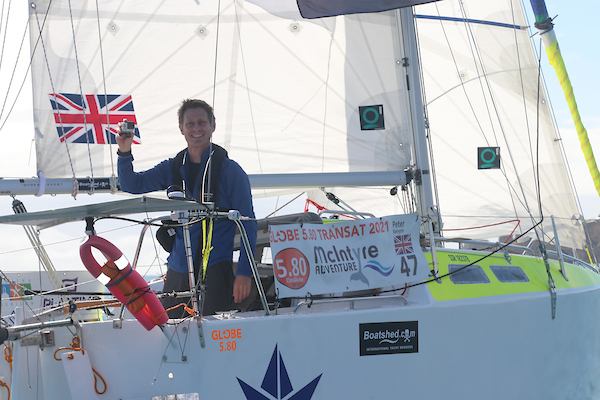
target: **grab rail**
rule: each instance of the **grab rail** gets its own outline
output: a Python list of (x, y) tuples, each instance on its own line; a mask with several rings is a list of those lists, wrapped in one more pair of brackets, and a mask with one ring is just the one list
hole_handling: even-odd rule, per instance
[(302, 307), (306, 305), (309, 306), (313, 304), (324, 304), (344, 302), (351, 302), (352, 305), (351, 308), (354, 308), (354, 302), (357, 301), (380, 300), (385, 299), (394, 299), (396, 298), (403, 301), (405, 305), (409, 305), (408, 301), (404, 295), (389, 295), (384, 296), (371, 296), (367, 297), (345, 298), (326, 299), (314, 300), (310, 299), (300, 302), (294, 309), (293, 313), (295, 313)]

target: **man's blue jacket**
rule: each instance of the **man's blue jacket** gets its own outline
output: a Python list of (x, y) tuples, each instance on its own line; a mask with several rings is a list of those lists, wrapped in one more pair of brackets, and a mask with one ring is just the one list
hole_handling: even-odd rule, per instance
[[(243, 216), (255, 218), (252, 202), (250, 183), (246, 174), (236, 162), (228, 158), (224, 158), (222, 162), (219, 175), (220, 179), (218, 186), (217, 206), (222, 209), (233, 210), (238, 210)], [(172, 168), (173, 164), (173, 158), (163, 161), (151, 169), (141, 172), (133, 172), (133, 156), (118, 157), (118, 172), (121, 189), (126, 192), (134, 194), (141, 194), (155, 191), (164, 190), (174, 185)], [(212, 243), (213, 248), (210, 253), (208, 266), (224, 261), (232, 260), (234, 239), (237, 228), (235, 222), (228, 220), (214, 220)], [(182, 228), (178, 228), (172, 251), (168, 258), (169, 267), (178, 272), (184, 273), (188, 272)], [(195, 259), (199, 244), (202, 239), (202, 222), (191, 225), (190, 231), (193, 255)], [(242, 243), (242, 249), (240, 253), (236, 275), (252, 276), (251, 267)], [(255, 249), (257, 234), (257, 225), (256, 220), (243, 222), (253, 253)], [(194, 187), (194, 198), (201, 199), (200, 190), (202, 186), (202, 178), (209, 152), (208, 148), (202, 155), (201, 169)], [(186, 181), (187, 167), (185, 162), (180, 169), (182, 178)]]

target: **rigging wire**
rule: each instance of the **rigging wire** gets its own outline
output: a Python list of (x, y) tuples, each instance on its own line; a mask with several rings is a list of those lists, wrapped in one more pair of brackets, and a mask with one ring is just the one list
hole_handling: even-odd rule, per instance
[[(555, 142), (557, 142), (560, 149), (561, 156), (564, 163), (568, 179), (569, 185), (574, 195), (574, 199), (577, 205), (578, 219), (583, 216), (581, 215), (583, 208), (578, 193), (573, 176), (573, 172), (570, 166), (568, 158), (566, 156), (566, 152), (559, 128), (559, 125), (553, 107), (551, 98), (547, 96), (546, 100), (555, 130), (556, 137)], [(538, 61), (540, 76), (541, 81), (546, 92), (548, 91), (541, 66), (542, 50), (542, 45), (543, 39), (539, 38), (539, 49), (534, 46), (532, 47), (535, 52), (536, 58)], [(597, 257), (591, 245), (592, 241), (586, 228), (585, 220), (582, 219), (582, 229), (585, 236), (586, 244), (588, 250), (592, 250), (592, 256), (588, 255), (588, 256), (592, 262), (597, 261)], [(523, 11), (525, 12), (527, 20), (531, 19), (527, 13), (527, 7), (523, 7), (523, 2), (521, 1)], [(531, 29), (529, 29), (530, 35), (532, 37), (536, 36), (540, 32), (531, 33)], [(558, 17), (556, 16), (550, 20), (552, 20), (553, 21)]]
[[(482, 93), (489, 120), (490, 126), (495, 143), (499, 143), (496, 132), (491, 110), (495, 111), (497, 120), (500, 125), (500, 130), (504, 131), (494, 100), (494, 96), (488, 81), (488, 76), (479, 48), (478, 43), (472, 29), (469, 16), (465, 6), (464, 1), (460, 0), (459, 3), (460, 8), (463, 19), (466, 34), (470, 39), (468, 41), (471, 53), (479, 77), (483, 77), (483, 79), (477, 79)], [(484, 129), (482, 128), (481, 132), (488, 145), (490, 144)], [(485, 95), (488, 94), (492, 103), (490, 107), (488, 103), (488, 97)], [(487, 88), (487, 92), (484, 86), (482, 81), (485, 81)], [(465, 94), (467, 93), (465, 89)]]
[[(31, 53), (30, 63), (28, 69), (29, 70), (33, 61), (33, 57), (37, 48), (38, 43), (41, 43), (50, 83), (52, 90), (52, 94), (55, 102), (57, 101), (56, 92), (45, 45), (42, 33), (52, 4), (52, 0), (50, 0), (48, 7), (44, 15), (44, 19), (42, 24), (40, 27), (39, 17), (36, 6), (32, 4), (36, 18), (39, 34), (34, 47)], [(72, 196), (76, 198), (78, 190), (78, 183), (75, 174), (74, 167), (69, 148), (66, 136), (64, 137), (65, 149), (71, 170), (73, 182), (73, 189)], [(65, 130), (60, 112), (60, 108), (56, 104), (56, 108), (61, 131), (65, 136)]]
[[(15, 62), (15, 63), (6, 93), (2, 108), (0, 111), (0, 119), (3, 114), (8, 100), (8, 96), (10, 92), (17, 68), (18, 61), (20, 57), (23, 46), (29, 26), (29, 19), (27, 19), (25, 30), (24, 30), (20, 45)], [(0, 125), (0, 130), (2, 130), (14, 108), (17, 100), (24, 86), (27, 81), (27, 74), (31, 67), (31, 60), (28, 67), (22, 83), (18, 91), (14, 101), (1, 126)], [(7, 26), (5, 26), (5, 36), (7, 33)], [(4, 64), (1, 59), (0, 64)]]
[[(458, 67), (458, 63), (456, 59), (455, 53), (449, 39), (444, 23), (443, 19), (439, 10), (437, 2), (435, 5), (441, 29), (444, 35), (445, 40), (456, 70), (457, 75), (460, 77), (461, 73)], [(483, 127), (474, 109), (474, 107), (470, 97), (466, 91), (465, 82), (461, 79), (460, 85), (465, 95), (465, 99), (469, 105), (471, 112), (480, 131), (487, 142)], [(463, 15), (465, 26), (468, 22), (466, 15)], [(436, 100), (434, 99), (432, 102)]]
[[(38, 296), (58, 295), (61, 296), (65, 295), (70, 296), (74, 293), (62, 287), (52, 290), (47, 291), (37, 290), (32, 290), (15, 282), (8, 277), (4, 272), (0, 270), (0, 276), (2, 276), (5, 281), (9, 282), (19, 289), (23, 296), (32, 294)], [(110, 219), (122, 220), (136, 223), (137, 224), (142, 224), (155, 226), (159, 226), (161, 225), (145, 222), (147, 221), (139, 221), (131, 219), (118, 217), (111, 217)], [(112, 296), (113, 294), (97, 292), (90, 293), (78, 291), (76, 295), (91, 295), (104, 296), (108, 295)], [(73, 285), (69, 285), (69, 288), (74, 288), (95, 281), (93, 280)], [(64, 243), (77, 240), (78, 242), (82, 238), (77, 238), (53, 243), (50, 245)], [(29, 303), (24, 302), (34, 316), (36, 313)], [(104, 219), (108, 219), (108, 217), (101, 217), (96, 220)], [(200, 221), (191, 221), (190, 225)], [(41, 266), (42, 259), (38, 257), (39, 261)], [(21, 251), (23, 250), (14, 250), (10, 252)], [(42, 286), (41, 281), (40, 282), (40, 289)], [(22, 249), (26, 251), (30, 249)], [(16, 298), (13, 300), (21, 300)], [(122, 227), (117, 229), (123, 229)], [(7, 254), (6, 253), (0, 253), (1, 254)], [(41, 279), (41, 273), (39, 278)], [(81, 317), (77, 318), (81, 320)]]
[(217, 73), (218, 59), (219, 33), (220, 27), (221, 5), (221, 1), (219, 0), (218, 3), (217, 19), (217, 23), (215, 43), (215, 60), (213, 74), (213, 84), (212, 103), (214, 108), (216, 96), (216, 81)]
[(249, 107), (249, 113), (255, 144), (256, 155), (258, 166), (258, 170), (261, 174), (263, 171), (260, 150), (258, 143), (258, 138), (256, 132), (257, 132), (252, 103), (252, 101), (248, 76), (244, 54), (244, 48), (241, 33), (241, 27), (240, 18), (238, 12), (237, 1), (234, 1), (234, 8), (236, 16), (235, 21), (236, 30), (238, 35), (238, 42), (240, 47), (240, 51), (242, 66), (242, 70), (244, 74), (244, 78), (246, 82), (246, 93), (248, 101)]
[[(150, 226), (150, 228), (151, 238), (155, 254), (153, 262), (151, 263), (151, 267), (154, 263), (154, 261), (158, 261), (159, 270), (161, 275), (163, 274), (162, 267), (165, 263), (161, 260), (159, 250), (157, 245), (156, 244), (157, 240), (156, 240), (154, 232), (152, 230), (152, 226)], [(151, 219), (148, 211), (146, 211), (146, 219), (147, 221)], [(143, 278), (145, 279), (147, 274), (149, 273), (150, 269), (149, 269), (144, 273)], [(136, 264), (136, 268), (137, 270), (137, 266)]]
[(331, 67), (333, 48), (335, 41), (335, 31), (333, 28), (330, 32), (331, 38), (329, 42), (328, 50), (327, 67), (326, 74), (325, 78), (323, 82), (324, 90), (324, 99), (323, 116), (321, 136), (321, 171), (325, 171), (325, 160), (326, 162), (325, 154), (327, 150), (326, 141), (326, 137), (328, 105), (328, 98), (330, 82)]
[[(69, 11), (71, 26), (73, 41), (73, 48), (75, 57), (75, 61), (80, 92), (82, 107), (83, 124), (85, 132), (89, 131), (88, 130), (87, 120), (85, 110), (87, 104), (88, 104), (88, 108), (92, 106), (88, 103), (83, 91), (83, 86), (81, 78), (81, 74), (79, 64), (80, 64), (78, 54), (76, 42), (76, 38), (73, 17), (72, 11), (71, 0), (69, 0), (68, 3), (69, 7)], [(89, 193), (92, 194), (94, 191), (94, 174), (90, 142), (89, 136), (86, 133), (86, 140), (88, 153), (89, 165), (90, 163), (91, 184), (89, 189)], [(93, 133), (93, 126), (92, 128), (92, 135)], [(66, 137), (65, 140), (66, 143)]]
[[(462, 16), (467, 33), (470, 38), (469, 43), (474, 60), (478, 60), (475, 64), (478, 71), (485, 66), (475, 38), (467, 12), (462, 1), (459, 2)], [(517, 195), (516, 190), (510, 182), (504, 168), (500, 170), (509, 189), (509, 193), (513, 193), (515, 196), (510, 196), (513, 206), (515, 217), (519, 218), (514, 201), (517, 199), (528, 213), (534, 224), (536, 220), (531, 213), (520, 178), (516, 176), (522, 193), (522, 197)], [(499, 114), (494, 95), (493, 95), (487, 72), (483, 68), (483, 72), (479, 74), (480, 83), (483, 79), (486, 83), (488, 96), (485, 95), (486, 91), (484, 87), (480, 85), (491, 122), (491, 117), (490, 106), (487, 101), (488, 97), (492, 100), (491, 105), (495, 111), (497, 120), (504, 135), (505, 130)], [(466, 89), (465, 82), (461, 79), (460, 85), (462, 88), (467, 102), (471, 110), (474, 120), (485, 140), (489, 144), (487, 136), (479, 119), (475, 112), (472, 101)], [(460, 77), (460, 72), (458, 68), (458, 63), (455, 56), (453, 48), (449, 40), (437, 3), (435, 6), (438, 13), (438, 18), (452, 59), (456, 68), (456, 72)], [(495, 132), (494, 124), (490, 122), (492, 131)], [(508, 146), (511, 159), (513, 154)]]
[[(200, 202), (212, 202), (216, 197), (216, 193), (211, 193), (212, 165), (213, 148), (212, 135), (212, 131), (211, 134), (208, 151), (209, 151), (207, 161), (205, 165), (204, 175), (202, 178), (202, 182), (200, 190)], [(216, 84), (218, 60), (218, 52), (220, 32), (221, 1), (219, 0), (217, 4), (217, 17), (216, 28), (215, 49), (215, 53), (213, 75), (212, 100), (213, 114), (211, 124), (214, 131), (216, 119), (214, 114), (214, 110), (216, 98)], [(187, 197), (187, 190), (184, 190), (184, 193)], [(185, 180), (184, 182), (183, 181), (185, 187)]]
[[(493, 92), (485, 65), (481, 55), (480, 46), (478, 46), (477, 41), (467, 14), (464, 3), (462, 0), (459, 3), (465, 19), (465, 27), (471, 39), (469, 42), (471, 46), (473, 56), (478, 62), (476, 65), (478, 71), (481, 66), (483, 80), (486, 85), (488, 94), (490, 98), (492, 109), (495, 113), (497, 123), (499, 124), (500, 132), (504, 140), (514, 170), (516, 171), (517, 169), (510, 143), (506, 136), (506, 130), (499, 113), (499, 109), (496, 103), (496, 97)], [(520, 175), (516, 174), (516, 179), (521, 190), (522, 199), (515, 193), (516, 197), (529, 215), (533, 223), (535, 223), (535, 219), (531, 213)], [(493, 122), (491, 118), (492, 114), (489, 110), (490, 106), (487, 106), (487, 98), (484, 93), (484, 97), (488, 114), (493, 135), (497, 144), (499, 142), (495, 131)], [(505, 178), (505, 182), (510, 190), (514, 189), (508, 178), (503, 164), (502, 163), (501, 170)], [(511, 195), (511, 201), (513, 201), (513, 208), (516, 216), (517, 214), (514, 202), (515, 199)], [(486, 134), (482, 131), (482, 133), (487, 142)], [(482, 87), (482, 93), (486, 90)], [(516, 43), (517, 50), (518, 52), (518, 43)], [(479, 81), (481, 86), (481, 79)]]
[[(108, 136), (107, 140), (109, 147), (109, 152), (111, 168), (111, 177), (114, 178), (110, 180), (111, 190), (116, 192), (116, 188), (114, 183), (116, 180), (116, 176), (114, 168), (114, 159), (111, 136), (109, 111), (108, 102), (106, 82), (105, 65), (103, 51), (103, 47), (101, 30), (100, 25), (99, 9), (98, 0), (96, 0), (96, 11), (99, 45), (100, 57), (100, 61), (102, 73), (102, 78), (104, 94), (106, 114), (106, 123), (107, 127), (106, 134)], [(90, 190), (94, 191), (93, 190), (93, 174), (92, 179), (90, 183)]]
[[(39, 233), (33, 226), (27, 225), (23, 226), (29, 240), (32, 245), (38, 259), (39, 275), (39, 287), (42, 288), (42, 266), (45, 271), (49, 279), (55, 288), (59, 288), (62, 286), (62, 282), (59, 277), (55, 268), (40, 239)], [(12, 208), (15, 213), (28, 213), (23, 203), (18, 200), (13, 196), (13, 203)], [(65, 298), (61, 296), (58, 302), (65, 302)]]
[[(441, 211), (439, 208), (440, 203), (436, 169), (431, 132), (429, 123), (428, 106), (427, 108), (428, 103), (426, 94), (425, 85), (421, 84), (420, 86), (423, 109), (423, 114), (427, 144), (428, 148), (430, 169), (431, 171), (430, 177), (432, 177), (433, 191), (435, 198), (434, 204), (438, 204), (437, 214), (441, 224)], [(418, 69), (420, 82), (424, 82), (424, 75), (422, 58), (419, 50), (416, 54), (418, 61)], [(413, 17), (415, 39), (418, 50), (420, 47), (420, 40), (418, 28), (417, 19)], [(412, 195), (412, 190), (411, 185), (406, 185), (410, 191)], [(405, 186), (401, 190), (406, 191)], [(415, 204), (415, 211), (416, 209), (416, 202)]]
[[(525, 122), (525, 126), (527, 131), (527, 137), (530, 138), (531, 137), (531, 133), (529, 125), (529, 119), (527, 111), (526, 99), (524, 83), (522, 66), (521, 59), (521, 53), (519, 47), (519, 42), (517, 36), (517, 30), (513, 30), (514, 35), (515, 51), (517, 62), (520, 81), (521, 91), (521, 98), (522, 98)], [(535, 167), (533, 156), (533, 152), (531, 140), (528, 140), (530, 156), (532, 165), (531, 166), (534, 171)], [(514, 4), (510, 2), (512, 21), (514, 26), (516, 26), (515, 13)], [(539, 102), (539, 88), (538, 90), (538, 104)], [(538, 117), (539, 115), (539, 105), (538, 107)], [(541, 71), (541, 67), (537, 69)]]
[(279, 211), (287, 206), (299, 198), (307, 192), (302, 192), (292, 199), (280, 207), (277, 208), (272, 212), (266, 216), (265, 215), (265, 219), (270, 217), (277, 213)]
[[(9, 0), (8, 9), (7, 8), (6, 26), (4, 26), (4, 16), (5, 4), (5, 0), (3, 0), (2, 5), (2, 9), (0, 15), (0, 32), (2, 31), (1, 27), (4, 27), (4, 32), (1, 52), (0, 55), (0, 71), (2, 66), (4, 57), (4, 53), (8, 28), (8, 21), (10, 12), (11, 0)], [(1, 112), (0, 115), (1, 117)]]
[[(540, 121), (539, 114), (540, 100), (541, 80), (541, 57), (538, 62), (537, 98), (536, 107), (537, 116), (536, 123), (536, 151), (535, 155), (536, 157), (534, 166), (535, 166), (536, 187), (536, 191), (540, 216), (541, 218), (540, 225), (544, 218), (541, 201), (540, 179), (539, 170), (539, 151), (540, 129)], [(542, 237), (543, 235), (543, 225), (541, 225)], [(540, 240), (539, 235), (537, 240)], [(541, 45), (541, 39), (540, 41), (540, 47)], [(541, 49), (540, 52), (541, 55)], [(536, 232), (537, 235), (537, 229)]]
[[(575, 201), (577, 202), (578, 212), (582, 212), (583, 208), (580, 201), (572, 170), (569, 164), (569, 161), (566, 156), (566, 152), (559, 128), (559, 126), (552, 103), (552, 99), (548, 96), (545, 100), (550, 111), (550, 115), (552, 119), (555, 130), (556, 136), (555, 142), (558, 142), (561, 152), (562, 159), (565, 164), (567, 174), (570, 186), (575, 196)], [(532, 47), (535, 52), (536, 59), (540, 60), (539, 64), (541, 65), (542, 49), (541, 51), (541, 44), (539, 50), (534, 46)], [(548, 93), (546, 81), (540, 66), (540, 71), (544, 89)], [(521, 0), (522, 7), (521, 7), (525, 14), (527, 20), (531, 20), (527, 12), (527, 7), (523, 7), (523, 0)], [(532, 38), (540, 33), (536, 31), (533, 34), (530, 26), (529, 31), (531, 39)], [(552, 20), (552, 21), (558, 17), (556, 15)], [(543, 42), (541, 38), (539, 42)]]

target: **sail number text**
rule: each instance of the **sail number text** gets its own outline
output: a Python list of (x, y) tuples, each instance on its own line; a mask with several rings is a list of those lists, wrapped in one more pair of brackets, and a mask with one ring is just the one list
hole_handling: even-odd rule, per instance
[(214, 330), (211, 335), (212, 339), (219, 342), (219, 351), (232, 351), (237, 349), (237, 344), (236, 340), (242, 338), (242, 334), (241, 327), (237, 329), (232, 329)]
[(408, 262), (407, 263), (407, 259), (412, 261), (413, 272), (412, 276), (417, 274), (417, 257), (413, 254), (410, 255), (404, 256), (401, 257), (401, 273), (405, 273), (407, 275), (405, 276), (410, 276), (411, 268)]
[(294, 248), (289, 248), (281, 251), (276, 255), (273, 261), (275, 275), (278, 281), (284, 285), (293, 289), (298, 289), (304, 286), (308, 280), (310, 272), (309, 267), (309, 262), (302, 252)]

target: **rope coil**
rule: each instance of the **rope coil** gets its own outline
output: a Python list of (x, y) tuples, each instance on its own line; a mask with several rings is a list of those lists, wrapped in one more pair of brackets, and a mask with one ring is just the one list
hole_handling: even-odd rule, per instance
[[(94, 376), (94, 388), (97, 394), (104, 394), (107, 389), (107, 384), (103, 377), (92, 367), (92, 369)], [(76, 334), (72, 340), (71, 347), (61, 347), (56, 350), (54, 354), (54, 359), (58, 361), (62, 361), (62, 359), (57, 357), (57, 353), (62, 350), (81, 351), (82, 355), (85, 354), (84, 349), (80, 347), (80, 339)], [(99, 377), (104, 386), (104, 390), (99, 392), (98, 385), (98, 379)], [(73, 359), (72, 353), (68, 358)]]

